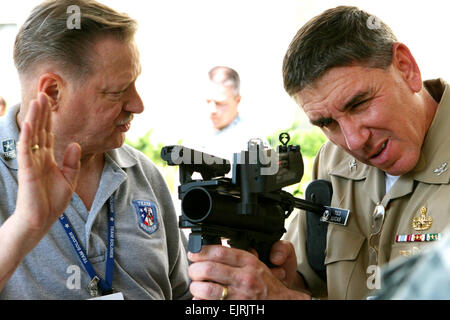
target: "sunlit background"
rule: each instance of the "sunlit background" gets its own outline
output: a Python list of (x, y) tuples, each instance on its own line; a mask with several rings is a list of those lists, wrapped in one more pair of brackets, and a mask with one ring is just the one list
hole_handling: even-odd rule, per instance
[[(170, 144), (186, 138), (205, 124), (209, 124), (208, 113), (202, 94), (203, 82), (209, 69), (216, 65), (227, 65), (236, 69), (241, 76), (242, 92), (241, 115), (262, 134), (268, 135), (275, 131), (290, 127), (294, 119), (303, 119), (299, 109), (283, 90), (281, 72), (282, 59), (291, 39), (302, 24), (325, 9), (339, 5), (355, 5), (377, 16), (390, 25), (400, 40), (409, 46), (419, 65), (424, 79), (440, 77), (450, 80), (448, 31), (450, 27), (448, 16), (448, 1), (441, 0), (415, 1), (340, 1), (284, 0), (280, 1), (244, 0), (167, 0), (103, 0), (102, 2), (137, 19), (140, 26), (136, 39), (140, 48), (143, 71), (137, 85), (146, 108), (145, 112), (135, 118), (128, 138), (133, 139), (144, 135), (150, 128), (154, 128), (151, 138), (154, 142)], [(12, 59), (13, 41), (18, 28), (34, 6), (42, 1), (36, 0), (24, 0), (8, 1), (0, 0), (0, 93), (10, 105), (20, 102), (20, 89)]]

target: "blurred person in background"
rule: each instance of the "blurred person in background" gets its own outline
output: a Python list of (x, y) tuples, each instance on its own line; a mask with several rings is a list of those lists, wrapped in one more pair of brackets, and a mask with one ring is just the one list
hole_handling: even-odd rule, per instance
[(197, 132), (195, 136), (187, 140), (184, 145), (228, 160), (233, 161), (233, 154), (247, 149), (249, 140), (253, 139), (257, 139), (261, 140), (264, 146), (268, 146), (266, 139), (261, 137), (259, 133), (255, 131), (256, 128), (251, 126), (249, 122), (242, 119), (239, 113), (239, 109), (241, 101), (240, 87), (241, 81), (238, 72), (227, 66), (216, 66), (209, 70), (206, 82), (205, 100), (208, 110), (211, 123), (210, 130), (205, 132), (201, 131)]
[(238, 73), (232, 68), (223, 66), (219, 66), (211, 69), (208, 73), (210, 82), (206, 96), (206, 102), (210, 108), (211, 113), (210, 117), (213, 127), (217, 130), (217, 134), (223, 133), (237, 125), (241, 122), (239, 115), (238, 107), (241, 100), (240, 89), (240, 78)]

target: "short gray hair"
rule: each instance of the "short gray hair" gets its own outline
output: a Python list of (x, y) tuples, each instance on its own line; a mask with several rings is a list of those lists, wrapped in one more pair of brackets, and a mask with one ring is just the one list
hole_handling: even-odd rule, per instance
[(355, 64), (369, 67), (386, 69), (392, 64), (392, 48), (397, 39), (390, 28), (376, 17), (356, 7), (340, 6), (326, 11), (313, 18), (300, 28), (289, 47), (283, 61), (283, 77), (285, 90), (292, 96), (322, 76), (325, 72), (334, 67), (347, 66)]
[[(53, 62), (71, 77), (79, 79), (92, 73), (93, 65), (90, 59), (93, 46), (96, 40), (103, 36), (112, 36), (121, 41), (131, 40), (137, 29), (137, 22), (125, 14), (119, 13), (104, 5), (92, 0), (53, 0), (44, 2), (33, 9), (30, 15), (17, 34), (14, 49), (14, 59), (15, 65), (20, 75), (24, 75), (34, 70), (40, 63), (49, 61)], [(75, 5), (80, 9), (81, 19), (80, 28), (68, 28), (67, 21), (69, 17), (68, 8)]]
[(233, 69), (229, 67), (223, 66), (217, 66), (213, 68), (208, 72), (210, 80), (223, 85), (227, 86), (231, 86), (234, 94), (237, 97), (240, 93), (240, 78), (238, 73)]

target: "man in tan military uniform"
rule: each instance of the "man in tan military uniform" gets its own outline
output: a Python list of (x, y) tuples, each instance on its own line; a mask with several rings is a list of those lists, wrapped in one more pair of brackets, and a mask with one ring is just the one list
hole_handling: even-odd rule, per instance
[(330, 141), (323, 146), (316, 159), (312, 178), (331, 181), (333, 189), (332, 206), (351, 210), (346, 226), (328, 223), (325, 254), (326, 284), (315, 272), (307, 259), (306, 247), (307, 233), (304, 213), (300, 212), (290, 226), (286, 238), (292, 243), (280, 241), (273, 246), (271, 260), (279, 268), (268, 269), (244, 251), (216, 246), (206, 246), (199, 254), (190, 254), (191, 264), (189, 273), (192, 280), (191, 291), (195, 297), (206, 299), (230, 298), (235, 299), (307, 299), (313, 297), (336, 299), (364, 299), (375, 294), (383, 286), (380, 282), (380, 268), (399, 256), (412, 256), (422, 251), (425, 246), (435, 243), (450, 220), (450, 169), (450, 141), (448, 137), (450, 114), (450, 88), (442, 80), (422, 81), (419, 68), (407, 46), (399, 42), (388, 26), (375, 17), (354, 7), (336, 7), (312, 19), (300, 29), (290, 45), (283, 62), (283, 73), (285, 89), (305, 112), (311, 123), (320, 127)]
[[(449, 222), (450, 204), (450, 172), (445, 164), (450, 162), (450, 141), (448, 134), (450, 115), (450, 87), (439, 80), (424, 82), (439, 103), (436, 115), (425, 139), (419, 161), (415, 169), (400, 177), (387, 194), (385, 192), (385, 177), (383, 171), (356, 161), (352, 168), (354, 158), (331, 142), (325, 144), (317, 156), (314, 169), (314, 179), (325, 179), (331, 181), (333, 186), (333, 198), (331, 206), (349, 209), (351, 211), (347, 226), (329, 224), (328, 229), (325, 262), (327, 269), (327, 285), (323, 282), (311, 268), (306, 260), (305, 233), (305, 215), (301, 213), (296, 216), (286, 237), (294, 243), (299, 263), (298, 271), (303, 275), (314, 297), (325, 296), (328, 288), (328, 299), (360, 299), (369, 294), (371, 289), (379, 289), (375, 277), (380, 270), (369, 268), (369, 240), (371, 233), (372, 215), (377, 204), (385, 203), (385, 218), (379, 242), (380, 247), (378, 261), (380, 266), (392, 260), (400, 255), (411, 256), (421, 252), (424, 246), (434, 243)], [(432, 223), (424, 230), (419, 230), (421, 212), (426, 211), (425, 217), (432, 218)], [(425, 235), (425, 239), (420, 238), (406, 235)], [(436, 240), (429, 237), (427, 242), (426, 235), (436, 235)]]

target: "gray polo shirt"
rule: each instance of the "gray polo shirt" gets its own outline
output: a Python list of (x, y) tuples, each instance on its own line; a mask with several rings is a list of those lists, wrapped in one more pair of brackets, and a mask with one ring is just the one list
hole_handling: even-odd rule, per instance
[[(121, 148), (108, 151), (99, 187), (90, 211), (88, 211), (79, 197), (75, 193), (65, 213), (96, 272), (100, 277), (105, 278), (108, 217), (107, 204), (109, 197), (114, 197), (115, 205), (115, 236), (113, 289), (123, 293), (125, 299), (185, 299), (190, 298), (184, 235), (178, 229), (176, 215), (167, 185), (155, 165), (142, 153), (124, 144)], [(50, 231), (26, 257), (0, 293), (0, 299), (86, 299), (90, 298), (87, 288), (90, 278), (79, 260), (78, 256), (60, 222), (56, 221)], [(15, 146), (20, 136), (15, 118), (20, 106), (10, 107), (6, 116), (0, 118), (0, 225), (14, 212), (17, 196), (17, 163)]]

